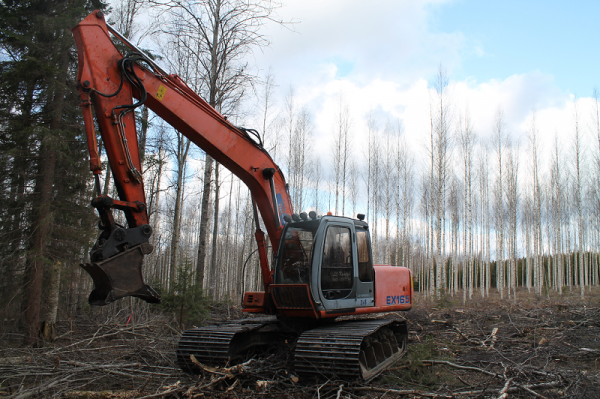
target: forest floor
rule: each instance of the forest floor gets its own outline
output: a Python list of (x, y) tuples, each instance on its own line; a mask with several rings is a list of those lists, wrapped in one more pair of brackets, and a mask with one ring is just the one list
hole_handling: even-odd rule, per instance
[[(469, 305), (462, 305), (462, 297), (427, 300), (417, 293), (414, 308), (403, 315), (408, 320), (410, 339), (408, 352), (402, 360), (370, 383), (334, 381), (305, 381), (296, 377), (286, 366), (286, 359), (281, 353), (253, 359), (243, 367), (207, 368), (202, 376), (188, 376), (176, 368), (174, 352), (180, 332), (165, 318), (158, 317), (133, 325), (99, 322), (87, 316), (57, 325), (56, 341), (39, 348), (24, 348), (17, 345), (16, 336), (5, 334), (0, 336), (0, 398), (203, 398), (390, 398), (394, 397), (465, 398), (600, 398), (600, 291), (594, 290), (581, 300), (578, 292), (547, 298), (519, 291), (515, 301), (495, 296), (484, 299), (474, 293)], [(222, 311), (214, 314), (214, 319), (223, 316)]]

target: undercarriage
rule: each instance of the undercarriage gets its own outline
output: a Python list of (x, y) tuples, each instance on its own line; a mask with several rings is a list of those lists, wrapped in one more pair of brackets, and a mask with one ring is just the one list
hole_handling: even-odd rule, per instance
[(192, 355), (199, 364), (210, 366), (231, 366), (239, 363), (267, 348), (284, 348), (290, 356), (293, 372), (305, 378), (317, 379), (321, 378), (347, 380), (359, 379), (368, 381), (374, 378), (406, 354), (408, 335), (406, 321), (391, 319), (370, 319), (320, 322), (270, 318), (260, 318), (239, 320), (222, 324), (186, 330), (180, 339), (177, 351), (177, 361), (182, 370), (191, 373), (199, 373), (202, 369), (191, 359)]

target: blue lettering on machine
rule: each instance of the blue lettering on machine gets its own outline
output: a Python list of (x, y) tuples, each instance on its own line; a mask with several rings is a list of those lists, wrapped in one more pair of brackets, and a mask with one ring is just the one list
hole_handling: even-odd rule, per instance
[(410, 304), (410, 295), (400, 295), (398, 296), (387, 296), (386, 303), (388, 305), (409, 304)]

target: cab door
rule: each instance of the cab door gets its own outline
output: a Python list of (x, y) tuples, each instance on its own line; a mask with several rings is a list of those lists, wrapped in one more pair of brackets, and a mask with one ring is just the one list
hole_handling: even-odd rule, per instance
[(359, 260), (365, 260), (364, 253), (358, 251), (359, 243), (354, 224), (350, 221), (335, 221), (327, 224), (323, 233), (324, 237), (321, 253), (321, 262), (319, 274), (319, 294), (322, 304), (326, 311), (334, 311), (344, 309), (349, 311), (358, 307), (373, 306), (374, 302), (372, 274), (372, 265), (370, 277), (367, 277), (367, 271), (363, 271), (363, 276), (360, 275)]
[(357, 260), (358, 268), (357, 291), (357, 306), (363, 307), (366, 306), (374, 306), (374, 275), (370, 236), (369, 232), (365, 226), (356, 225), (355, 227), (357, 246)]

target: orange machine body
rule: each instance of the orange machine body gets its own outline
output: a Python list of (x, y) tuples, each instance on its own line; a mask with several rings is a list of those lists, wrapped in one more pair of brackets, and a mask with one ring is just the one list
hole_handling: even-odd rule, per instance
[[(113, 174), (119, 201), (99, 195), (92, 203), (104, 217), (104, 231), (95, 246), (99, 248), (125, 236), (137, 245), (146, 244), (144, 251), (135, 252), (137, 269), (141, 269), (143, 255), (153, 251), (147, 240), (151, 233), (141, 172), (142, 166), (139, 152), (134, 109), (143, 103), (150, 109), (237, 176), (247, 185), (265, 226), (273, 249), (279, 248), (286, 223), (299, 220), (293, 209), (283, 173), (260, 143), (250, 137), (247, 130), (235, 126), (190, 88), (178, 76), (167, 74), (107, 25), (101, 12), (96, 10), (73, 29), (79, 60), (77, 83), (81, 98), (90, 155), (90, 168), (97, 177), (102, 172), (92, 113), (93, 108)], [(291, 317), (330, 318), (342, 315), (355, 315), (411, 309), (413, 297), (410, 269), (380, 265), (373, 266), (374, 275), (373, 286), (368, 298), (351, 306), (327, 307), (322, 292), (317, 288), (318, 282), (296, 284), (273, 284), (274, 271), (269, 262), (265, 234), (258, 228), (256, 234), (264, 292), (246, 292), (243, 303), (246, 312), (278, 314)], [(118, 298), (130, 295), (149, 298), (127, 289), (121, 289), (119, 295), (113, 295), (118, 285), (129, 285), (131, 277), (124, 278), (117, 271), (132, 268), (129, 264), (111, 263), (117, 252), (131, 250), (132, 244), (116, 244), (113, 252), (97, 257), (88, 268), (97, 288), (102, 285), (94, 304), (106, 304)], [(119, 209), (125, 213), (128, 225), (126, 231), (115, 224), (110, 209)], [(111, 31), (134, 51), (125, 57), (115, 46), (110, 35)], [(344, 226), (354, 232), (351, 219), (346, 219)], [(136, 285), (143, 284), (141, 276), (136, 274)], [(131, 233), (137, 227), (143, 235)], [(151, 299), (160, 301), (160, 297), (154, 293)], [(356, 246), (356, 236), (351, 240)], [(134, 97), (140, 102), (134, 104)], [(352, 294), (358, 296), (355, 289)]]
[[(330, 311), (319, 309), (312, 296), (308, 284), (298, 284), (294, 285), (284, 284), (270, 284), (270, 291), (279, 314), (286, 317), (296, 317), (321, 319), (338, 317), (342, 315), (360, 315), (399, 311), (407, 311), (412, 308), (414, 291), (412, 274), (409, 268), (389, 265), (374, 265), (375, 282), (374, 280), (375, 297), (373, 306), (361, 307), (350, 309), (342, 309)], [(246, 292), (243, 299), (244, 312), (251, 313), (262, 313), (265, 302), (265, 292)]]

